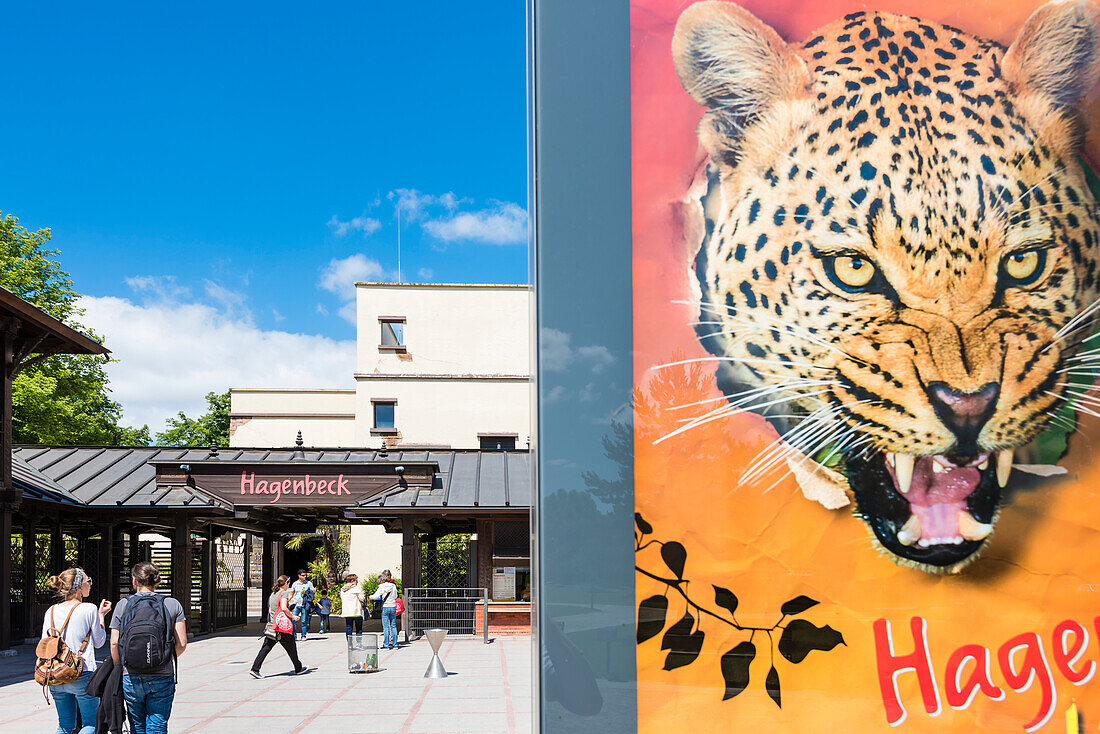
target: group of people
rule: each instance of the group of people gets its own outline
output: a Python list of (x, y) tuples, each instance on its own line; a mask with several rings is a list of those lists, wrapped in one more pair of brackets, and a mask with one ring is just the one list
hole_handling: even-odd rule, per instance
[[(35, 667), (45, 670), (43, 685), (50, 689), (56, 707), (59, 734), (75, 732), (79, 716), (79, 734), (93, 734), (99, 721), (110, 731), (121, 730), (123, 717), (129, 720), (131, 734), (166, 734), (176, 689), (175, 661), (187, 648), (187, 621), (179, 600), (156, 593), (161, 574), (151, 562), (141, 562), (132, 567), (131, 576), (134, 593), (114, 604), (104, 598), (98, 605), (84, 601), (91, 593), (93, 579), (81, 568), (71, 568), (46, 581), (61, 600), (46, 611), (42, 629), (42, 640), (62, 641), (65, 647), (50, 647), (58, 656)], [(285, 574), (276, 579), (268, 604), (269, 614), (263, 642), (249, 673), (261, 679), (260, 667), (276, 644), (281, 644), (294, 666), (294, 675), (310, 672), (297, 657), (296, 635), (306, 640), (311, 613), (318, 613), (322, 632), (326, 631), (333, 603), (324, 589), (318, 596), (304, 569), (293, 584)], [(381, 572), (377, 589), (370, 597), (381, 614), (385, 648), (397, 648), (397, 604), (399, 593), (389, 570)], [(353, 633), (362, 636), (366, 597), (356, 573), (347, 574), (339, 592), (350, 647)], [(107, 644), (109, 631), (110, 658), (98, 663), (94, 651)], [(65, 665), (66, 673), (50, 680)], [(105, 620), (113, 612), (109, 625)]]
[[(320, 618), (321, 631), (325, 633), (332, 605), (326, 590), (322, 590), (319, 600), (315, 601), (317, 593), (305, 570), (299, 570), (297, 581), (290, 583), (288, 576), (282, 575), (276, 580), (268, 605), (269, 613), (263, 641), (249, 673), (255, 678), (262, 678), (261, 665), (277, 643), (282, 646), (293, 664), (295, 675), (308, 673), (310, 669), (303, 666), (298, 656), (296, 638), (306, 640), (309, 629), (309, 618), (315, 611)], [(345, 633), (350, 647), (354, 644), (361, 645), (366, 595), (355, 573), (347, 573), (340, 590), (341, 613), (345, 620)], [(399, 594), (389, 569), (379, 575), (379, 586), (370, 598), (380, 609), (383, 628), (383, 647), (393, 650), (397, 648), (397, 601)], [(286, 617), (293, 625), (288, 632), (280, 629), (280, 617)]]
[[(397, 649), (397, 602), (399, 593), (388, 568), (380, 573), (378, 579), (378, 587), (370, 599), (375, 602), (380, 610), (383, 632), (383, 646), (388, 649)], [(345, 633), (350, 638), (354, 630), (355, 634), (362, 635), (365, 604), (365, 593), (356, 574), (350, 572), (345, 578), (341, 590), (341, 612), (345, 619)]]
[[(157, 594), (155, 590), (160, 580), (160, 573), (152, 563), (142, 562), (132, 568), (131, 577), (134, 594), (114, 604), (104, 598), (98, 605), (84, 601), (91, 593), (93, 579), (81, 568), (72, 568), (48, 579), (47, 583), (61, 599), (46, 611), (42, 629), (42, 639), (59, 638), (73, 655), (67, 660), (47, 660), (44, 664), (51, 671), (50, 663), (63, 663), (74, 680), (56, 685), (46, 681), (55, 703), (59, 722), (58, 732), (67, 734), (76, 730), (78, 714), (80, 722), (79, 734), (94, 734), (97, 722), (104, 722), (110, 731), (121, 730), (124, 706), (132, 734), (161, 734), (166, 732), (176, 688), (175, 661), (187, 648), (186, 622), (182, 606), (177, 600)], [(109, 629), (110, 657), (99, 664), (94, 651), (107, 642)], [(114, 613), (108, 626), (104, 620), (113, 608)]]

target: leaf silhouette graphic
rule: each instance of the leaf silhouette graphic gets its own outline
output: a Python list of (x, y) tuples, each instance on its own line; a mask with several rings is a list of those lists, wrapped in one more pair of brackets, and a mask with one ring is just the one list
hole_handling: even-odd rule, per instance
[(661, 554), (662, 558), (670, 570), (675, 574), (678, 579), (682, 579), (684, 567), (686, 562), (686, 551), (683, 545), (678, 542), (673, 541), (664, 544), (661, 549)]
[(779, 678), (777, 671), (773, 664), (766, 678), (765, 687), (768, 694), (779, 708), (781, 708), (781, 699)]
[(639, 604), (637, 628), (637, 643), (641, 643), (657, 635), (665, 626), (668, 601), (666, 597), (660, 595), (656, 595), (645, 599)]
[(636, 525), (643, 535), (650, 534), (653, 532), (652, 526), (642, 518), (641, 514), (636, 512), (635, 517)]
[(801, 662), (812, 650), (828, 651), (833, 649), (839, 644), (845, 644), (841, 633), (828, 626), (820, 628), (805, 620), (797, 619), (790, 622), (784, 630), (778, 645), (779, 652), (789, 661), (796, 664)]
[(714, 585), (715, 595), (715, 603), (726, 609), (733, 615), (738, 605), (738, 599), (731, 591), (725, 588)]
[(781, 608), (781, 613), (785, 615), (797, 615), (817, 605), (819, 602), (807, 596), (800, 595), (784, 603)]
[(683, 647), (682, 638), (686, 638), (690, 636), (695, 623), (694, 618), (689, 611), (675, 624), (669, 628), (662, 639), (661, 649), (679, 649)]
[(670, 651), (662, 668), (667, 671), (690, 664), (698, 658), (704, 641), (704, 633), (701, 629), (685, 638), (677, 638), (676, 646)]
[(725, 684), (725, 690), (722, 701), (738, 696), (749, 685), (749, 667), (755, 656), (757, 650), (751, 641), (743, 641), (722, 656), (720, 663), (721, 670)]

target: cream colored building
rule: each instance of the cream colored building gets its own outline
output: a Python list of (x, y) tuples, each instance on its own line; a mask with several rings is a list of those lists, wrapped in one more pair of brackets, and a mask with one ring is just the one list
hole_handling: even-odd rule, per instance
[[(292, 447), (300, 430), (306, 447), (339, 448), (407, 447), (474, 448), (528, 448), (531, 429), (531, 288), (520, 285), (356, 283), (357, 358), (346, 389), (231, 389), (231, 447)], [(400, 538), (371, 525), (352, 527), (352, 569), (372, 571), (400, 566)]]

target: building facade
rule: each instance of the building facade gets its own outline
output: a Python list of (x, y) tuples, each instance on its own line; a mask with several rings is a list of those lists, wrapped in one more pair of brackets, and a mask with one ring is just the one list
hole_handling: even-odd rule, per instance
[[(304, 447), (363, 449), (384, 447), (393, 452), (466, 450), (526, 452), (531, 442), (531, 290), (525, 285), (356, 283), (357, 358), (346, 389), (282, 389), (236, 388), (231, 390), (231, 447), (282, 448), (294, 445), (300, 433)], [(472, 549), (471, 580), (488, 587), (498, 576), (500, 597), (521, 597), (530, 566), (525, 515), (497, 525), (485, 517), (471, 528), (477, 540)], [(362, 576), (385, 568), (396, 569), (402, 565), (402, 536), (380, 525), (353, 525), (350, 567)]]

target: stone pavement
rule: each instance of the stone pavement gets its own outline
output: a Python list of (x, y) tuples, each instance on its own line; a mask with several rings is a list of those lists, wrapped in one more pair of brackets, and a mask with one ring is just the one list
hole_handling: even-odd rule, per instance
[[(529, 734), (532, 730), (532, 676), (531, 637), (497, 638), (488, 646), (479, 638), (447, 638), (439, 652), (449, 675), (447, 679), (429, 680), (422, 677), (432, 656), (426, 640), (418, 640), (395, 651), (379, 650), (379, 673), (347, 674), (345, 636), (339, 633), (313, 637), (297, 644), (302, 662), (316, 670), (303, 676), (289, 676), (290, 662), (278, 645), (265, 660), (263, 680), (252, 679), (247, 673), (261, 641), (251, 634), (225, 635), (192, 640), (180, 662), (178, 685), (170, 725), (172, 733), (203, 732), (286, 734), (293, 732), (415, 734)], [(15, 657), (0, 657), (0, 731), (45, 732), (56, 729), (56, 711), (43, 700), (40, 687), (30, 679), (33, 649), (24, 645)]]

